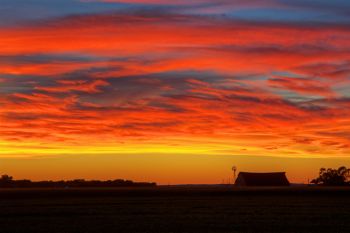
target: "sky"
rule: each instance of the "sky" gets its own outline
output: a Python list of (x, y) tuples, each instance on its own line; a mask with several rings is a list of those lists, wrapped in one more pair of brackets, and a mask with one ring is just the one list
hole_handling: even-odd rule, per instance
[(285, 171), (292, 182), (304, 182), (316, 176), (320, 167), (350, 166), (350, 2), (346, 0), (172, 0), (0, 0), (0, 173), (9, 173), (16, 178), (47, 179), (97, 178), (101, 179), (126, 178), (138, 181), (153, 181), (163, 184), (194, 183), (220, 183), (232, 178), (231, 167), (236, 164), (238, 171)]

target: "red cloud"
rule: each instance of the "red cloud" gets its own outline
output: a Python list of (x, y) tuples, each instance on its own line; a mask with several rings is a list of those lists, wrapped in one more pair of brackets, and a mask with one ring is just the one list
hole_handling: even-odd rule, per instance
[(322, 82), (322, 81), (305, 78), (280, 77), (276, 77), (274, 78), (269, 80), (269, 85), (272, 87), (285, 89), (289, 90), (294, 91), (301, 94), (314, 94), (327, 97), (333, 97), (335, 96), (335, 92), (331, 89), (331, 83), (329, 82)]
[(83, 80), (73, 81), (65, 80), (61, 80), (57, 83), (60, 84), (55, 86), (49, 87), (36, 87), (37, 90), (40, 90), (48, 92), (62, 92), (77, 91), (91, 93), (96, 93), (101, 92), (100, 87), (107, 86), (109, 85), (109, 83), (105, 81), (101, 80), (94, 80), (90, 82)]
[[(101, 143), (108, 146), (122, 141), (155, 145), (170, 145), (175, 137), (182, 146), (190, 144), (212, 145), (216, 148), (232, 146), (250, 148), (261, 153), (272, 148), (278, 153), (292, 154), (319, 153), (321, 147), (325, 154), (337, 146), (336, 155), (343, 155), (349, 151), (347, 138), (350, 122), (349, 101), (338, 88), (335, 78), (340, 78), (342, 83), (349, 85), (346, 68), (333, 64), (347, 64), (350, 58), (349, 29), (341, 25), (303, 26), (296, 24), (252, 23), (239, 21), (213, 19), (199, 16), (173, 15), (101, 14), (103, 15), (74, 16), (34, 25), (0, 29), (0, 54), (5, 55), (0, 66), (1, 80), (0, 113), (0, 136), (2, 140), (50, 142), (62, 142), (63, 146)], [(88, 61), (81, 60), (47, 61), (42, 62), (14, 60), (5, 61), (10, 57), (46, 54), (80, 54), (95, 58)], [(285, 90), (296, 92), (294, 97), (284, 94)], [(289, 78), (285, 73), (304, 78)], [(308, 140), (295, 140), (295, 138), (307, 138)], [(271, 148), (270, 143), (277, 143)]]

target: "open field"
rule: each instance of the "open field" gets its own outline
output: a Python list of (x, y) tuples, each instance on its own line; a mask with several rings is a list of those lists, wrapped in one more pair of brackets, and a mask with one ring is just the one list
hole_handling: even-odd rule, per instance
[(0, 190), (0, 232), (6, 233), (27, 232), (32, 233), (105, 232), (350, 232), (350, 188), (319, 188), (313, 187), (295, 188), (253, 188), (233, 189), (229, 187), (190, 187), (167, 187), (128, 189), (56, 189)]

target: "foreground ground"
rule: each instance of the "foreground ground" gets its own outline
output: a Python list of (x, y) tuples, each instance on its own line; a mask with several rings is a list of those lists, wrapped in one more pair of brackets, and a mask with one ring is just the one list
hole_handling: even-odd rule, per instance
[(278, 189), (274, 188), (248, 189), (233, 189), (229, 187), (160, 187), (152, 189), (102, 189), (20, 190), (0, 190), (0, 232), (9, 233), (23, 232), (34, 233), (59, 233), (80, 232), (84, 233), (97, 232), (226, 232), (350, 232), (350, 189), (344, 188), (323, 189), (313, 187)]

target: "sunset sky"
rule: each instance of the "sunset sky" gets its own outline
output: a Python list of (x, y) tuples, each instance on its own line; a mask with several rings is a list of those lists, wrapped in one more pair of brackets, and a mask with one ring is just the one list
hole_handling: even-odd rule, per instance
[(320, 167), (350, 166), (350, 1), (343, 0), (123, 0), (0, 0), (0, 174), (8, 173), (16, 178), (28, 178), (36, 180), (85, 178), (107, 179), (122, 178), (140, 181), (154, 181), (162, 184), (193, 183), (221, 183), (231, 177), (231, 166), (236, 165), (239, 171), (286, 171), (291, 182), (304, 182), (316, 176)]

